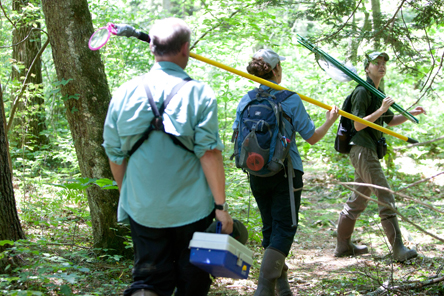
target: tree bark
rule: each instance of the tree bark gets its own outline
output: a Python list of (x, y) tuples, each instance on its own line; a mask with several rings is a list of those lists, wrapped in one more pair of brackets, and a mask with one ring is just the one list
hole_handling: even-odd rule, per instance
[[(0, 163), (0, 241), (5, 240), (9, 240), (14, 241), (25, 238), (25, 236), (21, 226), (17, 211), (12, 182), (12, 177), (9, 160), (8, 150), (8, 144), (6, 132), (5, 112), (3, 103), (1, 87), (0, 88)], [(0, 246), (0, 254), (8, 246), (4, 246)], [(0, 273), (4, 265), (0, 260)]]
[(378, 36), (380, 36), (379, 31), (381, 30), (382, 26), (381, 11), (380, 4), (380, 0), (371, 0), (372, 11), (373, 25), (373, 31), (377, 36), (374, 40), (374, 46), (375, 50), (379, 50), (381, 46), (380, 39), (382, 39)]
[(5, 150), (7, 154), (9, 167), (10, 169), (11, 177), (11, 181), (13, 177), (13, 171), (12, 162), (9, 150), (9, 142), (6, 130), (7, 130), (6, 126), (7, 126), (6, 116), (4, 110), (4, 105), (2, 87), (0, 83), (0, 104), (1, 112), (0, 116), (2, 116), (3, 124), (4, 125), (0, 126), (0, 130), (2, 127), (5, 132), (5, 138), (6, 146)]
[[(376, 36), (374, 39), (374, 50), (379, 51), (381, 47), (381, 36), (380, 31), (382, 28), (382, 18), (380, 4), (380, 0), (371, 0), (372, 9), (373, 27), (373, 31)], [(385, 87), (385, 83), (384, 78), (380, 81), (379, 87), (384, 91)]]
[[(356, 26), (356, 14), (354, 14), (352, 18), (352, 24), (353, 32), (349, 40), (349, 47), (350, 49), (348, 53), (347, 60), (351, 62), (354, 65), (356, 65), (357, 59), (357, 54), (358, 48), (360, 41), (360, 39), (355, 37), (357, 33)], [(357, 6), (356, 5), (356, 1), (354, 0), (353, 3), (353, 7)]]
[(22, 84), (28, 71), (31, 73), (27, 83), (34, 86), (32, 89), (28, 88), (30, 94), (22, 97), (17, 108), (18, 112), (13, 121), (11, 132), (11, 138), (18, 144), (17, 147), (21, 147), (25, 143), (32, 142), (32, 146), (34, 151), (38, 150), (41, 146), (48, 143), (48, 138), (39, 133), (46, 129), (44, 103), (42, 92), (43, 88), (42, 83), (42, 64), (40, 56), (38, 56), (32, 68), (30, 68), (41, 47), (41, 32), (34, 27), (40, 28), (40, 23), (37, 22), (39, 15), (34, 12), (29, 12), (25, 7), (33, 1), (14, 0), (12, 4), (13, 10), (17, 12), (21, 17), (21, 21), (16, 24), (17, 29), (13, 30), (13, 52), (12, 56), (15, 61), (15, 67), (12, 68), (12, 79), (18, 81)]
[[(107, 157), (101, 145), (102, 141), (103, 126), (111, 96), (108, 86), (103, 64), (98, 51), (91, 51), (87, 45), (93, 30), (91, 15), (88, 7), (87, 0), (67, 0), (61, 1), (43, 0), (42, 4), (56, 70), (59, 81), (70, 80), (67, 84), (61, 87), (61, 93), (65, 100), (66, 113), (77, 155), (82, 176), (88, 178), (113, 178), (111, 172)], [(119, 195), (117, 190), (103, 190), (97, 186), (87, 188), (88, 199), (91, 215), (94, 240), (94, 248), (113, 249), (118, 253), (128, 254), (129, 250), (124, 248), (122, 236), (127, 234), (124, 228), (118, 227), (116, 214)]]

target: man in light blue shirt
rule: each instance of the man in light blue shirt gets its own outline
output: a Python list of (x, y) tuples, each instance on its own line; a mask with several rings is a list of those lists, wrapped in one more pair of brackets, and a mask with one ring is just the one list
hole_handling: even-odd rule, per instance
[[(184, 71), (189, 57), (190, 28), (181, 20), (170, 18), (155, 22), (150, 31), (150, 47), (156, 62), (149, 73), (126, 82), (116, 91), (110, 104), (104, 128), (104, 147), (109, 158), (112, 171), (120, 191), (118, 221), (130, 223), (135, 253), (133, 276), (134, 282), (124, 295), (171, 295), (176, 288), (176, 295), (207, 295), (211, 282), (208, 274), (189, 263), (189, 243), (195, 231), (205, 231), (215, 217), (222, 222), (222, 233), (231, 233), (233, 221), (227, 211), (225, 200), (225, 178), (221, 151), (223, 147), (218, 133), (217, 104), (214, 93), (206, 84), (193, 80), (186, 83), (169, 102), (163, 115), (164, 131), (153, 131), (148, 138), (128, 159), (130, 151), (154, 118), (144, 87), (146, 83), (158, 108), (174, 87), (190, 76)], [(167, 133), (176, 137), (186, 149), (174, 143)]]

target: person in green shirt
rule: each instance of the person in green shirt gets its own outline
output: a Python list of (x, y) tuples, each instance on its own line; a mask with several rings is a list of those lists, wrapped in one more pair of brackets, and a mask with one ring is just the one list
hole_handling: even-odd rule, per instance
[[(355, 169), (355, 182), (378, 185), (383, 187), (390, 188), (385, 176), (378, 158), (376, 141), (383, 137), (382, 132), (378, 131), (358, 122), (354, 122), (354, 127), (357, 132), (350, 142), (352, 146), (350, 153), (350, 159)], [(394, 102), (393, 98), (387, 97), (381, 102), (377, 97), (369, 92), (363, 86), (357, 86), (352, 95), (352, 108), (351, 113), (368, 121), (381, 125), (385, 123), (389, 126), (400, 125), (408, 119), (402, 115), (395, 115), (388, 109)], [(337, 257), (363, 254), (368, 253), (368, 247), (355, 245), (351, 242), (351, 237), (357, 219), (367, 206), (368, 200), (353, 191), (340, 214), (337, 232), (337, 244), (334, 254)], [(396, 213), (388, 207), (379, 204), (379, 214), (384, 231), (392, 247), (394, 260), (401, 262), (417, 256), (417, 252), (413, 249), (406, 248), (403, 243)], [(386, 63), (390, 58), (385, 52), (371, 52), (365, 60), (364, 66), (368, 82), (378, 89), (381, 81), (386, 73)], [(393, 194), (388, 191), (366, 186), (355, 186), (355, 191), (369, 197), (373, 192), (379, 201), (383, 202), (395, 208), (395, 200)], [(413, 115), (426, 114), (424, 107), (417, 107), (409, 113)]]

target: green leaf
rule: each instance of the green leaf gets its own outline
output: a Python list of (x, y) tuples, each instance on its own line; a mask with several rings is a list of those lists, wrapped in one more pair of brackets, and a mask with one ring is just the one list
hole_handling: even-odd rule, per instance
[(62, 285), (60, 288), (60, 293), (63, 295), (69, 296), (73, 295), (72, 289), (67, 285)]
[(1, 241), (0, 242), (0, 246), (4, 246), (8, 244), (12, 246), (14, 245), (14, 242), (9, 240), (3, 240)]

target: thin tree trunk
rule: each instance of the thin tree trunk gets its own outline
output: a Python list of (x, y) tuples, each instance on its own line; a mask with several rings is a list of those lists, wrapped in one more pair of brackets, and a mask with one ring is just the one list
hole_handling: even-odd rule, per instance
[[(113, 178), (110, 169), (108, 159), (101, 145), (103, 141), (103, 126), (111, 96), (108, 86), (103, 64), (98, 51), (91, 51), (87, 45), (93, 30), (91, 15), (88, 6), (87, 0), (67, 0), (61, 1), (43, 0), (42, 4), (56, 70), (59, 81), (73, 79), (61, 88), (61, 93), (65, 98), (66, 114), (72, 134), (82, 176), (88, 178)], [(114, 249), (119, 253), (130, 252), (123, 246), (125, 230), (117, 225), (117, 207), (119, 194), (117, 190), (103, 190), (96, 185), (87, 189), (94, 239), (94, 247), (99, 248)]]
[[(349, 49), (350, 47), (349, 53), (347, 57), (347, 60), (351, 62), (354, 65), (356, 65), (357, 59), (357, 53), (360, 40), (359, 38), (356, 38), (357, 33), (356, 26), (356, 14), (354, 14), (352, 20), (352, 24), (353, 32), (349, 40)], [(354, 0), (353, 3), (353, 7), (357, 6), (356, 5), (356, 1)]]
[(165, 11), (170, 12), (171, 10), (171, 0), (163, 0), (163, 8)]
[[(373, 28), (373, 32), (377, 35), (374, 39), (374, 49), (378, 52), (381, 48), (381, 37), (380, 31), (382, 27), (382, 18), (380, 4), (380, 0), (371, 0), (372, 8)], [(385, 88), (385, 84), (384, 77), (380, 82), (379, 86), (384, 92)]]
[[(371, 31), (372, 26), (370, 21), (369, 18), (369, 13), (365, 11), (364, 14), (364, 22), (362, 27), (359, 32), (360, 32), (359, 36), (354, 38), (353, 34), (349, 41), (350, 51), (349, 56), (348, 54), (347, 60), (351, 61), (353, 65), (357, 65), (357, 54), (359, 46), (362, 40), (365, 33), (369, 31)], [(355, 28), (355, 15), (353, 18), (353, 24)]]
[(16, 66), (12, 68), (12, 79), (19, 81), (21, 85), (27, 72), (32, 71), (28, 81), (28, 85), (33, 85), (33, 88), (28, 88), (29, 95), (23, 96), (19, 103), (17, 116), (16, 114), (11, 130), (11, 138), (18, 144), (17, 147), (21, 147), (25, 143), (32, 147), (34, 151), (39, 149), (43, 145), (48, 143), (48, 139), (39, 133), (46, 129), (44, 106), (44, 101), (42, 93), (42, 64), (40, 56), (35, 60), (32, 70), (30, 68), (41, 47), (41, 35), (40, 31), (35, 29), (34, 25), (39, 29), (41, 24), (37, 22), (39, 15), (27, 12), (26, 7), (31, 1), (15, 0), (12, 2), (13, 10), (22, 15), (21, 19), (24, 20), (16, 24), (17, 30), (13, 30), (13, 57)]
[[(381, 30), (382, 26), (381, 11), (380, 4), (380, 0), (371, 0), (372, 11), (373, 25), (373, 32), (379, 36), (380, 36), (379, 31)], [(378, 37), (377, 36), (374, 40), (374, 46), (375, 50), (379, 50), (381, 46), (380, 39), (382, 38)]]
[(6, 125), (7, 121), (6, 120), (6, 116), (4, 110), (4, 105), (2, 87), (0, 83), (0, 107), (2, 111), (0, 115), (1, 117), (2, 115), (3, 125), (4, 126), (0, 126), (5, 132), (6, 150), (6, 151), (8, 158), (8, 163), (10, 168), (11, 174), (11, 181), (13, 177), (13, 171), (12, 162), (9, 150), (9, 142), (8, 137), (6, 131)]
[[(0, 241), (5, 240), (9, 240), (14, 241), (25, 238), (25, 236), (21, 226), (17, 211), (14, 194), (12, 183), (12, 176), (10, 167), (8, 151), (9, 151), (6, 133), (5, 111), (2, 96), (1, 87), (0, 89), (0, 164)], [(8, 245), (0, 246), (0, 253), (5, 249)], [(3, 267), (2, 261), (0, 259), (0, 273), (2, 273)]]

